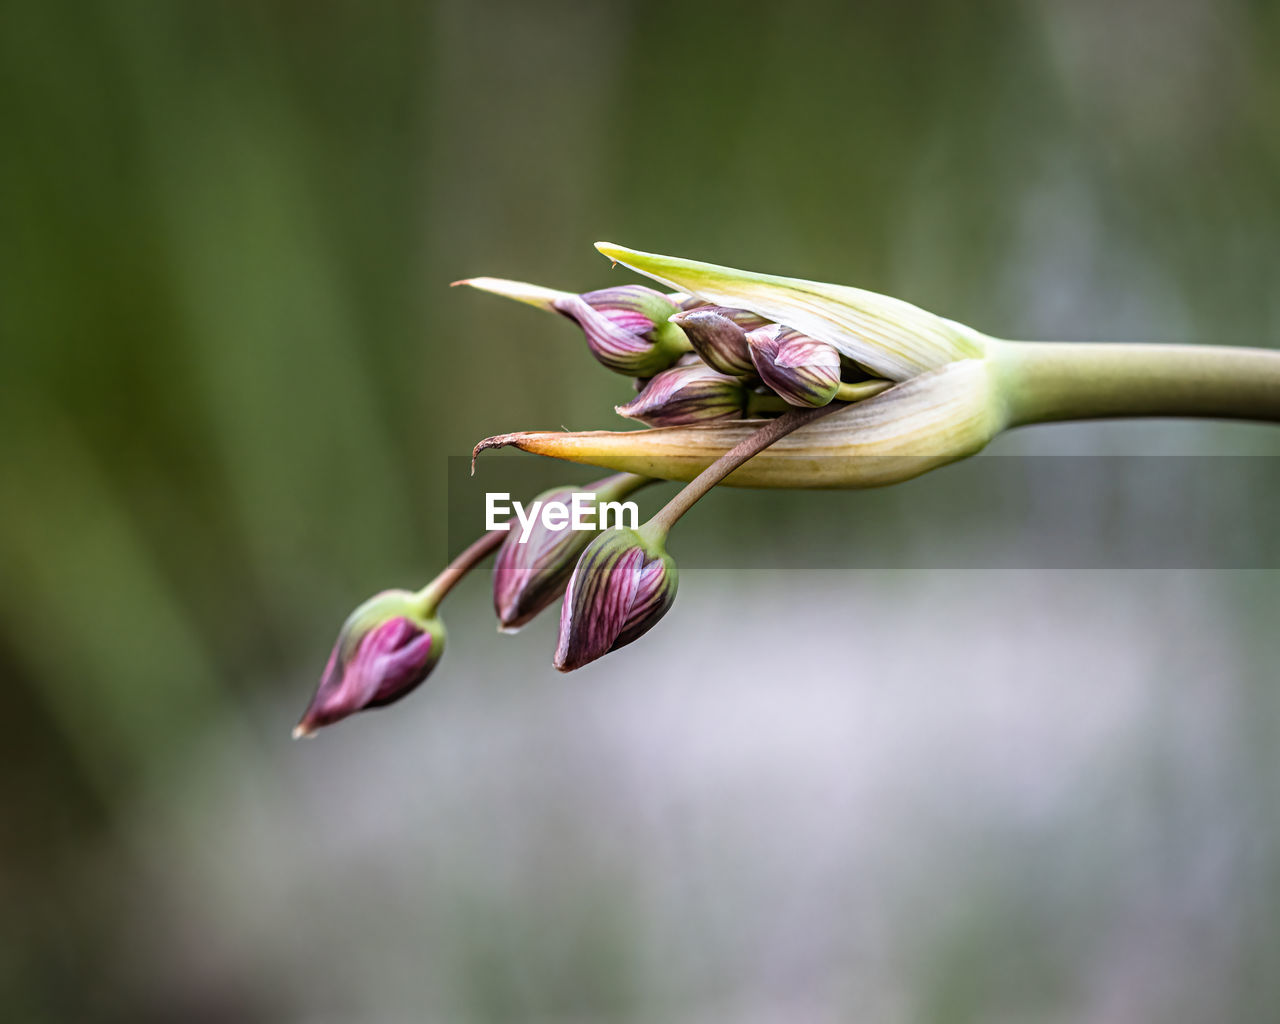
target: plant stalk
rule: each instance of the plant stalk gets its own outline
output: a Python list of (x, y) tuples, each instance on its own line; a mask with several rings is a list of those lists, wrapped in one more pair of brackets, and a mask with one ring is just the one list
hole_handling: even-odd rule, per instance
[(1002, 380), (1008, 426), (1070, 420), (1119, 417), (1196, 417), (1280, 421), (1280, 351), (1222, 346), (1110, 343), (1016, 342), (994, 342), (992, 356)]

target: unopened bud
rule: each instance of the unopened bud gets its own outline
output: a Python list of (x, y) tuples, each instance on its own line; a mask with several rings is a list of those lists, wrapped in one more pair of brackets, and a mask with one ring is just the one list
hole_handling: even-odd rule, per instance
[(688, 350), (688, 343), (679, 327), (668, 322), (679, 307), (667, 297), (641, 285), (625, 285), (558, 299), (552, 304), (556, 310), (577, 323), (583, 330), (591, 351), (602, 364), (617, 372), (639, 377), (650, 376), (672, 365), (680, 355)]
[(665, 551), (661, 539), (649, 536), (644, 526), (640, 530), (612, 529), (597, 536), (584, 552), (571, 577), (562, 607), (559, 639), (553, 665), (560, 671), (572, 671), (638, 639), (661, 619), (674, 601), (678, 576), (675, 562)]
[(748, 392), (737, 379), (719, 373), (698, 360), (689, 364), (675, 366), (652, 377), (632, 401), (615, 408), (620, 415), (654, 426), (675, 426), (726, 419), (740, 418), (745, 414)]
[(454, 282), (564, 315), (579, 324), (586, 336), (590, 350), (605, 367), (630, 376), (648, 377), (672, 365), (681, 354), (689, 351), (689, 344), (680, 328), (667, 321), (690, 298), (683, 291), (669, 296), (642, 285), (623, 285), (577, 295), (522, 282), (495, 278), (477, 277)]
[(411, 692), (425, 679), (443, 654), (446, 633), (442, 622), (432, 614), (425, 614), (420, 599), (405, 590), (390, 590), (378, 594), (355, 610), (343, 624), (316, 692), (294, 731), (295, 737), (308, 736), (359, 711), (392, 703)]
[(727, 375), (739, 377), (754, 377), (756, 373), (746, 335), (748, 331), (765, 326), (768, 322), (748, 311), (712, 306), (704, 306), (674, 314), (670, 320), (682, 328), (697, 354), (712, 368)]
[[(578, 559), (595, 534), (591, 529), (550, 529), (540, 517), (527, 531), (522, 531), (513, 523), (498, 553), (493, 574), (494, 609), (501, 629), (506, 632), (516, 632), (563, 594)], [(532, 504), (558, 502), (571, 506), (574, 492), (592, 491), (595, 495), (595, 516), (601, 515), (601, 503), (619, 501), (645, 483), (645, 478), (622, 473), (581, 488), (560, 487), (541, 493)]]
[(754, 365), (764, 383), (791, 405), (814, 407), (827, 405), (833, 400), (840, 386), (840, 353), (832, 346), (779, 325), (772, 325), (750, 332), (747, 336)]

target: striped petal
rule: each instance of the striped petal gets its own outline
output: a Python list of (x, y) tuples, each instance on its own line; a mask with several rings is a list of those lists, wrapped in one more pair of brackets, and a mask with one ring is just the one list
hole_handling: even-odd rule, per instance
[(688, 365), (675, 366), (652, 377), (632, 401), (615, 409), (620, 415), (654, 426), (669, 426), (710, 422), (723, 419), (741, 418), (745, 411), (747, 391), (735, 378), (722, 375), (699, 361)]
[(752, 360), (763, 382), (790, 404), (801, 407), (818, 407), (827, 405), (834, 399), (841, 382), (839, 352), (832, 346), (778, 325), (772, 325), (753, 331), (747, 335)]
[(731, 310), (725, 307), (705, 306), (683, 311), (671, 317), (671, 321), (681, 327), (698, 354), (709, 366), (725, 375), (754, 378), (755, 374), (746, 332), (765, 326), (765, 322), (754, 314), (745, 311)]
[[(591, 539), (591, 532), (568, 529), (553, 532), (539, 521), (532, 529), (525, 542), (521, 543), (519, 530), (511, 528), (498, 553), (493, 572), (494, 606), (501, 630), (508, 632), (516, 632), (563, 593), (578, 558)], [(535, 501), (570, 503), (574, 488), (559, 488), (538, 495)]]
[(674, 600), (677, 582), (676, 565), (660, 546), (649, 541), (637, 530), (612, 529), (597, 536), (583, 554), (569, 582), (562, 607), (559, 639), (553, 662), (559, 671), (572, 671), (638, 639), (663, 617)]

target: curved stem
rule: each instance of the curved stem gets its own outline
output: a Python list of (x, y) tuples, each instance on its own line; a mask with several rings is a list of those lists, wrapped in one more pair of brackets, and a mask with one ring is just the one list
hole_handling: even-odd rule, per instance
[(503, 530), (491, 530), (482, 535), (455, 558), (429, 583), (415, 595), (421, 606), (424, 615), (433, 614), (436, 607), (455, 585), (485, 558), (499, 547), (508, 533)]
[(1008, 426), (1076, 419), (1155, 416), (1245, 419), (1280, 422), (1280, 351), (1220, 346), (1106, 343), (1016, 342), (995, 342), (991, 354), (1001, 376)]
[(833, 401), (844, 402), (855, 402), (869, 398), (881, 393), (891, 387), (893, 382), (885, 380), (869, 380), (850, 383), (842, 381)]
[(691, 481), (647, 523), (646, 527), (662, 535), (709, 490), (749, 459), (796, 429), (844, 406), (834, 402), (826, 406), (817, 408), (795, 409), (774, 419), (721, 456)]

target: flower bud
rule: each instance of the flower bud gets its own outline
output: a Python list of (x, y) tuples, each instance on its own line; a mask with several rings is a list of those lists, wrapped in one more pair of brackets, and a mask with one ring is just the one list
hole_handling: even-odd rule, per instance
[(667, 320), (687, 301), (694, 301), (684, 291), (666, 295), (642, 285), (622, 285), (577, 295), (522, 282), (488, 277), (477, 277), (454, 282), (455, 287), (464, 285), (563, 315), (574, 321), (583, 329), (592, 353), (606, 367), (629, 376), (648, 377), (672, 365), (680, 355), (689, 350), (689, 344), (680, 328)]
[(677, 584), (676, 562), (665, 552), (661, 538), (648, 535), (644, 527), (639, 530), (612, 529), (598, 535), (584, 552), (571, 577), (562, 607), (559, 639), (553, 665), (560, 671), (572, 671), (638, 639), (663, 617), (674, 600)]
[(442, 655), (446, 633), (442, 622), (433, 615), (425, 614), (420, 601), (408, 591), (390, 590), (376, 595), (355, 610), (343, 624), (316, 692), (294, 732), (295, 737), (307, 736), (358, 711), (391, 703), (410, 693), (425, 679)]
[(709, 366), (723, 374), (739, 377), (754, 377), (756, 373), (745, 332), (767, 325), (767, 321), (747, 311), (715, 306), (703, 306), (678, 312), (669, 319), (684, 331), (695, 351)]
[[(590, 532), (566, 529), (552, 532), (539, 521), (532, 528), (524, 543), (520, 542), (519, 528), (513, 525), (499, 550), (493, 573), (494, 609), (501, 631), (516, 632), (562, 595), (578, 558), (592, 536)], [(572, 488), (557, 488), (539, 494), (535, 501), (569, 503), (572, 493)]]
[(553, 308), (574, 321), (583, 329), (590, 349), (601, 363), (614, 371), (632, 376), (647, 377), (671, 366), (682, 353), (688, 350), (688, 343), (679, 327), (667, 321), (679, 308), (677, 304), (657, 291), (638, 285), (625, 285), (558, 299), (553, 303)]
[[(497, 555), (493, 577), (494, 606), (500, 629), (506, 632), (516, 632), (562, 595), (579, 557), (594, 535), (594, 531), (567, 529), (552, 531), (539, 519), (521, 541), (522, 531), (513, 523)], [(534, 502), (559, 502), (569, 505), (575, 492), (592, 491), (596, 496), (598, 515), (601, 502), (619, 501), (646, 482), (644, 478), (624, 474), (612, 476), (583, 488), (557, 487), (538, 495)]]
[(754, 365), (764, 383), (791, 405), (813, 407), (828, 405), (833, 400), (840, 386), (840, 354), (834, 347), (779, 325), (772, 325), (750, 332), (747, 336)]
[(674, 366), (652, 377), (632, 402), (614, 408), (620, 415), (654, 426), (672, 426), (739, 418), (744, 415), (747, 402), (747, 391), (738, 380), (717, 372), (699, 360), (690, 364)]

